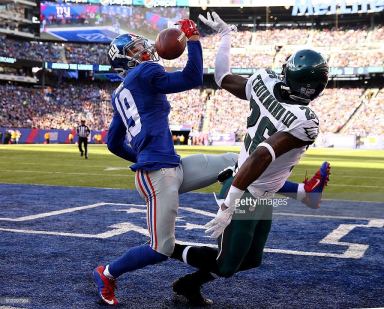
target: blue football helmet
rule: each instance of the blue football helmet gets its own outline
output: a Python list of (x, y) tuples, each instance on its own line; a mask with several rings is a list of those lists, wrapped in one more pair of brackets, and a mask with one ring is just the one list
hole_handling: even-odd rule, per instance
[(126, 71), (133, 68), (139, 64), (145, 61), (160, 61), (156, 53), (153, 45), (145, 38), (131, 34), (123, 34), (118, 36), (112, 41), (108, 50), (108, 58), (112, 67), (118, 71)]

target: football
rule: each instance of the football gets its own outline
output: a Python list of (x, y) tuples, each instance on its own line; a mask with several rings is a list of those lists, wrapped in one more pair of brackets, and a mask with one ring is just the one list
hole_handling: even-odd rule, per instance
[(185, 49), (187, 39), (184, 33), (180, 30), (176, 28), (169, 28), (161, 31), (158, 35), (155, 42), (155, 47), (156, 51), (160, 57), (164, 59), (169, 60), (175, 59), (181, 56)]

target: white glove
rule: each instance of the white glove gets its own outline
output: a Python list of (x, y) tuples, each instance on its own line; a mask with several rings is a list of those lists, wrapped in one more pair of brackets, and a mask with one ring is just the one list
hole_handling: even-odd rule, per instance
[(219, 209), (215, 217), (215, 218), (210, 221), (204, 226), (206, 229), (205, 234), (207, 234), (212, 238), (217, 238), (221, 235), (222, 235), (226, 227), (230, 224), (235, 208), (231, 207), (224, 210), (222, 210), (220, 206)]
[(234, 25), (229, 25), (222, 20), (216, 12), (212, 12), (212, 17), (209, 11), (207, 14), (207, 18), (200, 14), (199, 18), (203, 23), (211, 28), (217, 32), (222, 36), (223, 36), (227, 34), (231, 31), (237, 31), (237, 27)]

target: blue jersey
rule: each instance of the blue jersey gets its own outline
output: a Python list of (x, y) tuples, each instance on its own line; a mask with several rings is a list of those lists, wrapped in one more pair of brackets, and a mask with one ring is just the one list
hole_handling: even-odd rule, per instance
[[(195, 41), (188, 41), (188, 62), (183, 71), (170, 73), (166, 72), (162, 66), (154, 62), (143, 62), (129, 72), (123, 82), (114, 92), (112, 96), (112, 102), (115, 113), (108, 135), (108, 147), (113, 153), (136, 163), (130, 167), (134, 171), (138, 169), (149, 170), (157, 170), (161, 168), (172, 167), (180, 165), (180, 158), (175, 151), (171, 132), (169, 128), (168, 116), (170, 111), (170, 105), (165, 94), (184, 91), (202, 85), (203, 73), (201, 42)], [(126, 135), (129, 145), (122, 145), (122, 135)]]

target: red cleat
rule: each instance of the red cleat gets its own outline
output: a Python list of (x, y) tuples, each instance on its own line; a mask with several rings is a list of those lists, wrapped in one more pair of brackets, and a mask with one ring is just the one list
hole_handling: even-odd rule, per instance
[(98, 293), (100, 297), (103, 302), (104, 303), (108, 305), (117, 305), (118, 301), (115, 296), (116, 282), (116, 281), (108, 278), (103, 274), (105, 267), (106, 266), (99, 265), (93, 272), (94, 281), (98, 289)]
[(330, 163), (324, 161), (320, 168), (312, 178), (308, 180), (307, 177), (304, 181), (304, 188), (306, 193), (306, 197), (304, 198), (303, 203), (309, 207), (315, 209), (319, 208), (324, 188), (327, 184), (329, 180), (330, 171), (331, 167), (330, 168)]

